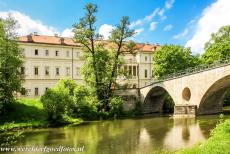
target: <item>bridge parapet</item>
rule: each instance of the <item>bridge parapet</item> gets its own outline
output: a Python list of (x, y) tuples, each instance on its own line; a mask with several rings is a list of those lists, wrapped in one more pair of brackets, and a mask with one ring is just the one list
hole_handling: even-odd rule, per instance
[(228, 65), (230, 65), (230, 57), (226, 57), (226, 58), (221, 59), (211, 64), (207, 65), (201, 65), (194, 67), (187, 68), (187, 69), (176, 72), (169, 74), (163, 76), (159, 78), (153, 78), (151, 82), (150, 80), (150, 83), (143, 87), (140, 88), (142, 88), (158, 83), (166, 81), (171, 80), (178, 78), (185, 77), (183, 76), (188, 76), (194, 74), (206, 71), (216, 68), (221, 67)]

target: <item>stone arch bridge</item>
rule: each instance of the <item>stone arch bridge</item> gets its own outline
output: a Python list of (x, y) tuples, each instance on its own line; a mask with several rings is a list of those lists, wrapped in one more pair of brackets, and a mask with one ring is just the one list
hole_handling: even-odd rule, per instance
[(141, 87), (139, 92), (141, 101), (143, 104), (143, 112), (146, 113), (158, 112), (162, 109), (164, 101), (167, 95), (165, 94), (169, 94), (173, 100), (175, 104), (174, 109), (174, 115), (190, 115), (194, 116), (198, 114), (212, 114), (222, 112), (223, 101), (226, 93), (230, 88), (230, 61), (229, 59), (217, 64), (210, 66), (196, 68), (192, 69), (169, 76), (159, 81), (155, 81), (144, 87)]

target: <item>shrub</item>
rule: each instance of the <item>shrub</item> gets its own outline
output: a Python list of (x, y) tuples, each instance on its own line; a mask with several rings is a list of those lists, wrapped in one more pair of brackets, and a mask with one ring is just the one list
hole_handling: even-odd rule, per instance
[(117, 96), (116, 97), (112, 97), (109, 102), (110, 109), (109, 114), (110, 117), (118, 117), (122, 115), (123, 113), (123, 104), (124, 102), (122, 98)]
[(92, 120), (97, 119), (97, 100), (93, 95), (89, 88), (86, 87), (81, 85), (77, 85), (74, 91), (74, 98), (73, 115), (77, 117), (79, 117), (86, 120)]
[(48, 120), (52, 123), (58, 123), (62, 121), (63, 119), (62, 120), (63, 115), (67, 113), (68, 111), (66, 110), (69, 103), (70, 104), (72, 101), (70, 96), (69, 95), (69, 91), (66, 89), (58, 88), (54, 88), (52, 89), (48, 89), (45, 93), (41, 98), (41, 103), (42, 101), (45, 110), (47, 111), (48, 115)]

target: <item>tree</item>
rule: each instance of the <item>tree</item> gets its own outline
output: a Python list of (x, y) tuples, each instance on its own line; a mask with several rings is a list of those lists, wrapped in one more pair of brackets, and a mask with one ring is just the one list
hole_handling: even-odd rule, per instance
[(211, 39), (205, 44), (205, 53), (202, 55), (202, 59), (203, 63), (208, 64), (210, 64), (218, 61), (221, 59), (228, 57), (230, 57), (230, 25), (226, 26), (224, 26), (220, 28), (218, 32), (214, 33), (211, 35)]
[[(86, 83), (95, 89), (96, 96), (101, 105), (98, 106), (98, 110), (101, 111), (103, 110), (108, 111), (110, 110), (109, 103), (110, 98), (113, 95), (112, 86), (116, 84), (116, 79), (120, 72), (117, 71), (121, 61), (120, 56), (126, 52), (133, 53), (134, 49), (135, 49), (135, 45), (132, 41), (126, 42), (125, 41), (134, 34), (134, 31), (129, 29), (129, 17), (124, 17), (122, 18), (119, 25), (111, 32), (111, 38), (107, 41), (101, 41), (102, 37), (97, 33), (95, 25), (96, 19), (95, 14), (97, 11), (97, 6), (90, 3), (85, 6), (86, 13), (84, 17), (80, 19), (79, 23), (75, 24), (73, 27), (74, 37), (75, 41), (79, 43), (83, 46), (83, 50), (85, 54), (86, 64), (83, 70), (83, 75)], [(106, 48), (106, 46), (110, 46), (110, 49)]]
[(4, 113), (5, 111), (6, 104), (14, 102), (13, 92), (19, 92), (21, 87), (21, 83), (22, 77), (20, 69), (23, 63), (22, 57), (22, 53), (17, 42), (17, 36), (15, 32), (16, 24), (16, 22), (10, 17), (4, 20), (0, 18), (0, 113)]
[(190, 67), (193, 67), (199, 64), (199, 57), (197, 56), (193, 56), (191, 53), (191, 52), (190, 48), (185, 48), (181, 46), (177, 45), (163, 45), (153, 56), (154, 60), (153, 65), (153, 70), (154, 76), (155, 78), (159, 78), (165, 75), (173, 73), (178, 71), (183, 70)]

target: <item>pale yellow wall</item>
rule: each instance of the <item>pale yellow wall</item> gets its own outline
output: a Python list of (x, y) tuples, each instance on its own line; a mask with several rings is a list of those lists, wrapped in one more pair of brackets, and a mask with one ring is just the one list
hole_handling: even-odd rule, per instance
[[(57, 83), (59, 79), (66, 77), (66, 68), (69, 67), (70, 69), (70, 77), (72, 77), (72, 50), (73, 52), (73, 76), (74, 80), (78, 83), (84, 83), (84, 82), (81, 76), (77, 74), (76, 67), (81, 68), (85, 62), (80, 58), (83, 54), (81, 48), (77, 47), (68, 46), (52, 45), (42, 44), (24, 43), (20, 43), (20, 47), (24, 49), (25, 61), (24, 65), (25, 69), (25, 80), (23, 86), (29, 91), (28, 94), (29, 97), (34, 97), (35, 92), (35, 88), (39, 88), (39, 95), (42, 95), (45, 91), (46, 88), (52, 87)], [(127, 54), (124, 57), (125, 61), (125, 65), (132, 66), (139, 66), (139, 88), (145, 85), (150, 81), (152, 73), (151, 74), (152, 62), (152, 53), (150, 52), (145, 53), (140, 52), (135, 55)], [(122, 77), (118, 77), (117, 81), (122, 84), (127, 82), (130, 86), (130, 89), (135, 83), (138, 88), (138, 76), (134, 77), (129, 78), (131, 79), (126, 80)], [(34, 74), (34, 68), (35, 66), (39, 68), (39, 74), (37, 75)], [(45, 67), (49, 67), (49, 75), (45, 75)], [(56, 76), (56, 67), (59, 67), (60, 75)], [(35, 49), (38, 49), (38, 55), (35, 55)], [(148, 73), (147, 79), (145, 76), (145, 69)], [(56, 56), (54, 52), (58, 51), (59, 56)], [(49, 52), (48, 56), (45, 55), (47, 49)], [(67, 56), (67, 52), (69, 52), (69, 57)]]

